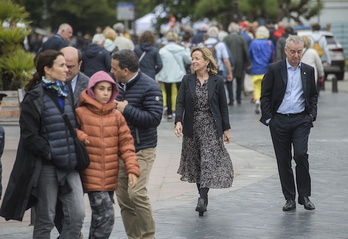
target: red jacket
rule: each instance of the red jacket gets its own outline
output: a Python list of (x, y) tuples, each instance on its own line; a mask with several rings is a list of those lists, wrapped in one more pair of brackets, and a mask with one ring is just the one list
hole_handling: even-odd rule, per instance
[(81, 172), (83, 187), (85, 192), (94, 191), (113, 191), (117, 188), (119, 164), (119, 156), (124, 161), (127, 173), (132, 173), (139, 176), (140, 172), (135, 152), (134, 141), (129, 128), (121, 112), (114, 109), (115, 105), (113, 102), (105, 104), (100, 103), (88, 96), (86, 90), (81, 93), (79, 106), (76, 110), (77, 121), (81, 130), (77, 130), (78, 137), (83, 142), (88, 138), (89, 144), (85, 146), (90, 157), (91, 162), (88, 168)]

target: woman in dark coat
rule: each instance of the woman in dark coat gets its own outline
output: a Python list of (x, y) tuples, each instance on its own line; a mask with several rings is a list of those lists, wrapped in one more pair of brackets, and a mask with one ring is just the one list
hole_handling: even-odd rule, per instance
[(178, 172), (181, 176), (181, 180), (197, 184), (198, 191), (200, 195), (196, 209), (201, 217), (206, 210), (208, 202), (208, 192), (210, 188), (227, 188), (232, 186), (233, 176), (234, 176), (232, 163), (229, 155), (224, 145), (224, 142), (229, 143), (231, 139), (229, 132), (230, 127), (228, 109), (223, 78), (217, 75), (217, 65), (209, 48), (194, 48), (191, 53), (192, 61), (192, 68), (195, 73), (184, 76), (177, 97), (175, 123), (175, 133), (177, 137), (183, 136), (182, 150), (180, 164)]
[(136, 53), (139, 59), (139, 67), (141, 71), (153, 79), (155, 79), (155, 76), (162, 68), (163, 67), (161, 58), (158, 52), (158, 49), (154, 46), (155, 44), (155, 35), (150, 31), (146, 31), (140, 36), (139, 40), (139, 44), (135, 46), (134, 52)]
[(58, 200), (62, 203), (62, 208), (64, 215), (64, 225), (61, 232), (61, 238), (79, 238), (85, 214), (82, 186), (79, 172), (75, 170), (77, 163), (74, 142), (58, 107), (61, 107), (73, 126), (76, 127), (73, 105), (69, 100), (65, 84), (67, 69), (64, 56), (60, 51), (48, 50), (43, 52), (38, 56), (36, 64), (36, 72), (25, 88), (26, 94), (21, 105), (20, 127), (21, 131), (20, 139), (15, 162), (4, 197), (0, 211), (0, 215), (6, 219), (22, 220), (26, 210), (34, 206), (36, 213), (33, 238), (50, 238), (50, 233), (54, 226), (54, 220), (56, 212), (56, 204)]

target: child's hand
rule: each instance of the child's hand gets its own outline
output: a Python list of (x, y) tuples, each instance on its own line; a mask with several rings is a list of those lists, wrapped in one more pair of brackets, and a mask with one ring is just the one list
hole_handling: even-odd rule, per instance
[(128, 104), (128, 101), (126, 100), (122, 101), (119, 101), (117, 102), (116, 109), (118, 109), (122, 114), (125, 108)]
[(136, 175), (132, 173), (129, 173), (128, 176), (129, 187), (132, 188), (133, 188), (137, 185), (137, 181), (138, 179)]

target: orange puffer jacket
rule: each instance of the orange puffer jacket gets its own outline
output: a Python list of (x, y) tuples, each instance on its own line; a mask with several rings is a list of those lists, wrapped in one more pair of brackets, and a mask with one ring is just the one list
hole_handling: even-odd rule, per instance
[(91, 160), (89, 167), (81, 172), (83, 187), (85, 192), (94, 191), (112, 191), (116, 190), (118, 182), (119, 160), (119, 156), (124, 161), (127, 173), (132, 173), (139, 177), (140, 173), (135, 151), (134, 141), (126, 121), (121, 112), (114, 109), (115, 103), (102, 104), (88, 96), (86, 90), (81, 93), (80, 98), (79, 106), (76, 110), (77, 121), (80, 126), (80, 130), (77, 130), (78, 137), (83, 143), (87, 138), (89, 142), (86, 148)]

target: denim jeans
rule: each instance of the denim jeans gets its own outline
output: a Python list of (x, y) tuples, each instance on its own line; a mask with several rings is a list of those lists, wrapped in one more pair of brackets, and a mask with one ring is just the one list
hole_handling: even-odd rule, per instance
[(38, 201), (35, 207), (35, 211), (36, 215), (33, 236), (33, 238), (38, 239), (40, 238), (45, 239), (50, 238), (50, 233), (54, 226), (54, 221), (56, 210), (56, 206), (58, 198), (62, 203), (62, 208), (64, 215), (63, 227), (60, 236), (62, 238), (68, 238), (75, 239), (79, 238), (85, 215), (85, 211), (83, 194), (82, 185), (79, 173), (74, 170), (67, 174), (66, 179), (71, 188), (71, 191), (63, 194), (60, 190), (55, 166), (49, 165), (43, 165), (38, 182)]

